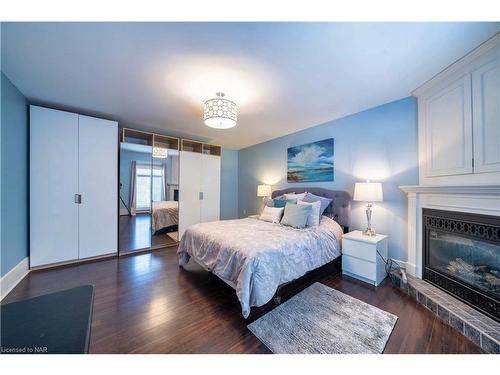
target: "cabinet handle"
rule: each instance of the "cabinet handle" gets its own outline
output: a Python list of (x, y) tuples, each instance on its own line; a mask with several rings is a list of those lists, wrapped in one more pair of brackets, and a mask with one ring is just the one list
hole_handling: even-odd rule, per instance
[(82, 202), (82, 198), (81, 194), (75, 194), (74, 197), (74, 203), (79, 204), (83, 203)]
[(203, 192), (199, 192), (199, 200), (203, 200), (204, 199), (204, 195)]

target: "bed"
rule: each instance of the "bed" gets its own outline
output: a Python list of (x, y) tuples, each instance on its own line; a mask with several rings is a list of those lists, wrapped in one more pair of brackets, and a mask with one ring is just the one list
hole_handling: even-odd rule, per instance
[(341, 254), (341, 236), (348, 226), (350, 219), (350, 195), (346, 192), (315, 188), (278, 190), (272, 193), (274, 197), (290, 192), (300, 193), (306, 191), (334, 200), (326, 209), (319, 226), (313, 228), (297, 229), (263, 221), (256, 218), (250, 218), (202, 223), (191, 226), (185, 231), (178, 248), (179, 266), (185, 266), (191, 258), (208, 271), (212, 272), (235, 290), (241, 305), (243, 317), (247, 318), (252, 307), (263, 306), (272, 299), (279, 287), (299, 278), (309, 272), (337, 259)]
[(153, 233), (163, 229), (174, 228), (171, 230), (177, 230), (178, 220), (178, 201), (156, 201), (152, 203), (152, 229)]

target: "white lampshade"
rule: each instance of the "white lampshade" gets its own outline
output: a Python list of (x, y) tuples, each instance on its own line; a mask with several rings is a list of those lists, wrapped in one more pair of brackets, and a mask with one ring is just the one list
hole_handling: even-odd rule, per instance
[(257, 188), (257, 196), (260, 197), (266, 197), (271, 196), (271, 187), (272, 186), (263, 184), (264, 185), (258, 185)]
[(207, 126), (218, 129), (227, 129), (236, 126), (237, 120), (237, 107), (235, 103), (229, 100), (224, 98), (225, 94), (218, 92), (216, 98), (207, 100), (204, 105), (204, 121)]
[(373, 182), (367, 182), (363, 183), (355, 183), (354, 195), (353, 199), (356, 201), (373, 202), (379, 202), (383, 201), (382, 183)]

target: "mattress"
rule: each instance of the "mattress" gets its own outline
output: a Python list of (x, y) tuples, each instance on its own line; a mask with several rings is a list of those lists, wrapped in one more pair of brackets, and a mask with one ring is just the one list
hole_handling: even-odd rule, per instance
[(294, 280), (302, 276), (307, 272), (317, 268), (337, 258), (341, 253), (341, 239), (343, 231), (339, 224), (323, 215), (318, 226), (313, 228), (296, 229), (276, 223), (270, 223), (254, 218), (210, 222), (193, 225), (186, 230), (180, 242), (178, 249), (179, 265), (186, 265), (192, 257), (207, 270), (211, 271), (230, 285), (235, 286), (236, 293), (241, 305), (243, 317), (248, 317), (251, 307), (264, 305), (271, 300), (280, 285)]

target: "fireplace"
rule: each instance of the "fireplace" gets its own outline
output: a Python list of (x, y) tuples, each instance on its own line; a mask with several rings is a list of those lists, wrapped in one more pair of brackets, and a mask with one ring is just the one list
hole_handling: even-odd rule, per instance
[(444, 290), (498, 321), (500, 321), (500, 217), (494, 216), (438, 210), (424, 208), (422, 212), (423, 240), (423, 246), (422, 273), (423, 279)]

